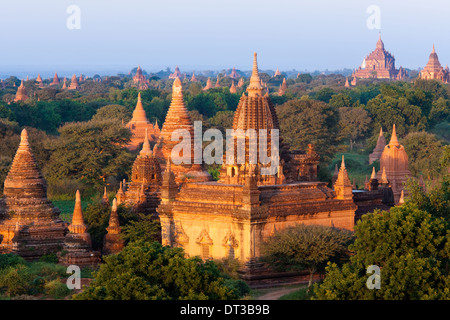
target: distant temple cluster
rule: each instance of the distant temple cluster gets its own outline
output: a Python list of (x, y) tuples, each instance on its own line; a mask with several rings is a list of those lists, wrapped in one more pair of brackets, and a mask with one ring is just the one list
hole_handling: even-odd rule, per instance
[[(219, 170), (219, 181), (214, 181), (203, 165), (194, 163), (194, 143), (192, 139), (191, 154), (185, 155), (192, 160), (189, 164), (173, 164), (171, 152), (178, 142), (171, 139), (174, 130), (185, 129), (194, 137), (194, 126), (184, 103), (182, 82), (176, 74), (172, 87), (172, 101), (161, 129), (148, 121), (139, 93), (132, 119), (125, 125), (133, 134), (128, 149), (139, 150), (128, 181), (121, 182), (113, 202), (102, 253), (93, 250), (81, 206), (81, 195), (77, 191), (72, 224), (67, 224), (59, 218), (59, 211), (47, 198), (46, 183), (36, 163), (29, 144), (27, 132), (23, 130), (19, 147), (5, 182), (4, 194), (0, 201), (0, 252), (13, 252), (32, 260), (49, 253), (57, 253), (61, 264), (97, 265), (101, 260), (101, 255), (118, 253), (124, 246), (116, 207), (126, 203), (136, 212), (150, 215), (161, 223), (161, 238), (164, 245), (183, 248), (188, 256), (200, 256), (204, 259), (236, 258), (245, 263), (248, 277), (261, 267), (257, 259), (261, 256), (261, 244), (277, 231), (296, 224), (316, 224), (353, 230), (356, 221), (360, 216), (377, 208), (386, 209), (402, 203), (405, 195), (403, 184), (411, 175), (408, 169), (408, 158), (403, 146), (399, 144), (394, 125), (389, 145), (385, 140), (381, 129), (376, 148), (370, 156), (370, 162), (380, 160), (380, 169), (377, 174), (374, 167), (370, 180), (366, 179), (363, 189), (357, 191), (355, 183), (351, 183), (343, 157), (340, 167), (336, 166), (331, 188), (324, 182), (318, 181), (319, 156), (311, 143), (306, 150), (290, 150), (280, 137), (279, 151), (280, 160), (275, 174), (262, 174), (267, 165), (259, 160), (253, 164), (249, 159), (250, 143), (245, 137), (245, 162), (237, 164), (225, 162)], [(238, 104), (233, 121), (233, 130), (265, 129), (269, 131), (281, 129), (274, 106), (260, 77), (255, 53), (250, 81)], [(393, 60), (377, 67), (394, 70)], [(287, 85), (284, 80), (278, 94), (283, 95)], [(105, 190), (103, 204), (109, 208), (110, 204)], [(380, 38), (377, 50), (385, 52)], [(273, 142), (269, 137), (266, 146), (269, 151)], [(134, 79), (139, 82), (143, 81), (138, 71)], [(75, 76), (71, 82), (75, 86), (78, 81)], [(244, 86), (240, 78), (237, 87)], [(239, 137), (234, 137), (235, 148)], [(258, 139), (257, 150), (262, 147)], [(240, 77), (232, 72), (233, 79)]]

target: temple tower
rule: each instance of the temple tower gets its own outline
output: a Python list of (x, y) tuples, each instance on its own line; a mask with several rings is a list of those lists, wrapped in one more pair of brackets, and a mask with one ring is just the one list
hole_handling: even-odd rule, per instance
[(404, 189), (404, 184), (411, 175), (411, 174), (408, 168), (408, 157), (404, 148), (398, 141), (394, 123), (393, 127), (391, 139), (388, 145), (386, 145), (381, 156), (380, 161), (380, 171), (378, 172), (378, 176), (381, 184), (381, 178), (383, 174), (383, 171), (385, 171), (386, 176), (390, 183), (394, 194), (394, 198), (396, 203), (397, 203), (400, 197), (401, 190)]
[(80, 84), (79, 86), (78, 80), (75, 74), (72, 76), (71, 83), (68, 89), (71, 90), (79, 90), (80, 88)]
[(69, 232), (65, 238), (63, 250), (62, 252), (58, 253), (59, 263), (66, 265), (76, 265), (81, 267), (86, 266), (97, 266), (100, 262), (100, 252), (94, 251), (92, 249), (92, 244), (90, 235), (87, 231), (87, 227), (85, 223), (82, 210), (80, 192), (77, 190), (74, 210), (72, 218), (72, 223), (68, 226)]
[(16, 91), (16, 96), (14, 100), (14, 102), (22, 101), (23, 102), (27, 100), (28, 98), (27, 91), (24, 85), (23, 81), (22, 79), (21, 84), (18, 88), (17, 93)]
[(109, 223), (108, 227), (106, 228), (107, 232), (104, 238), (103, 247), (103, 255), (115, 254), (119, 253), (123, 249), (124, 245), (124, 241), (121, 237), (121, 230), (119, 218), (117, 211), (117, 203), (115, 198), (113, 201)]
[[(59, 217), (60, 212), (47, 198), (47, 186), (35, 159), (28, 141), (27, 131), (23, 129), (19, 146), (8, 174), (4, 183), (4, 196), (0, 200), (0, 252), (13, 252), (29, 260), (35, 260), (45, 254), (55, 253), (61, 249), (67, 229), (66, 225)], [(17, 228), (16, 237), (13, 233)]]

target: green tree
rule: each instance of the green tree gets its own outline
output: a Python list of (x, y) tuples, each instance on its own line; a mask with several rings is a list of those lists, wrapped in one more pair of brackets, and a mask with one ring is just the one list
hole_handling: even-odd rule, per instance
[(233, 285), (237, 280), (225, 279), (220, 273), (215, 263), (209, 260), (204, 262), (198, 257), (185, 259), (183, 249), (166, 247), (156, 242), (148, 242), (140, 241), (130, 243), (118, 254), (106, 257), (105, 262), (94, 275), (94, 279), (84, 291), (74, 297), (74, 299), (103, 300), (178, 300), (190, 299), (201, 300), (235, 299), (239, 298), (239, 291)]
[(276, 268), (290, 269), (295, 268), (306, 268), (310, 273), (308, 288), (308, 292), (310, 292), (314, 273), (321, 270), (328, 261), (332, 260), (334, 261), (342, 259), (346, 256), (348, 246), (351, 242), (353, 238), (352, 233), (346, 230), (317, 225), (296, 225), (277, 232), (266, 241), (263, 245), (263, 250), (264, 260)]
[[(449, 226), (444, 219), (434, 217), (429, 212), (419, 209), (416, 203), (408, 201), (403, 205), (391, 208), (389, 212), (384, 212), (377, 211), (363, 216), (355, 227), (356, 241), (348, 248), (354, 253), (348, 262), (340, 268), (335, 263), (329, 263), (326, 269), (326, 277), (321, 285), (315, 285), (315, 294), (318, 299), (399, 299), (403, 300), (428, 299), (450, 299), (450, 284), (449, 269), (450, 247), (450, 235)], [(380, 289), (369, 290), (365, 285), (369, 277), (366, 273), (366, 268), (371, 265), (377, 265), (381, 270), (380, 278), (381, 282)]]
[(446, 168), (441, 168), (439, 165), (443, 150), (443, 146), (440, 140), (433, 134), (425, 132), (411, 132), (404, 137), (401, 141), (407, 153), (409, 162), (408, 167), (412, 174), (412, 175), (417, 177), (421, 174), (430, 179), (441, 175)]
[(115, 120), (102, 120), (67, 124), (59, 129), (60, 137), (57, 141), (48, 146), (52, 152), (50, 159), (44, 169), (47, 179), (51, 181), (55, 181), (69, 178), (73, 178), (95, 186), (103, 186), (107, 178), (111, 176), (116, 177), (120, 180), (125, 177), (132, 164), (133, 157), (124, 147), (131, 137), (131, 133), (128, 129), (123, 127), (119, 121)]
[(305, 100), (291, 100), (277, 107), (277, 112), (280, 125), (280, 135), (287, 144), (293, 149), (306, 150), (308, 144), (312, 143), (317, 151), (321, 156), (322, 162), (330, 162), (333, 156), (339, 149), (338, 145), (340, 141), (338, 135), (338, 125), (339, 117), (338, 110), (323, 102), (309, 99)]

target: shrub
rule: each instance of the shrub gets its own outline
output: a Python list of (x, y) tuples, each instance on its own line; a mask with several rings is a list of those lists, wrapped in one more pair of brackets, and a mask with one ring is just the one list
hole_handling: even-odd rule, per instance
[(70, 294), (70, 290), (64, 282), (63, 284), (60, 280), (56, 279), (46, 283), (44, 287), (45, 289), (45, 294), (49, 295), (55, 299), (61, 299), (65, 297)]

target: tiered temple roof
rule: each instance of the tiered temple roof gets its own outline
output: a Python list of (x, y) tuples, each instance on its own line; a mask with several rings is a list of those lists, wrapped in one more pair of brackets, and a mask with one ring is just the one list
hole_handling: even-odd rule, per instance
[[(31, 260), (36, 259), (45, 254), (56, 253), (62, 246), (67, 229), (66, 225), (59, 217), (60, 212), (47, 198), (47, 185), (39, 169), (29, 144), (27, 131), (24, 129), (21, 134), (21, 141), (8, 174), (4, 183), (4, 196), (0, 200), (0, 252), (13, 252)], [(15, 235), (13, 230), (17, 231)]]
[(408, 76), (406, 72), (402, 67), (400, 70), (395, 69), (395, 59), (393, 55), (385, 49), (383, 41), (381, 39), (381, 33), (377, 42), (375, 50), (365, 57), (363, 64), (354, 72), (353, 76), (360, 78), (365, 78), (392, 79), (401, 80)]
[(174, 79), (183, 77), (182, 76), (182, 75), (180, 71), (178, 66), (176, 66), (174, 73), (173, 73), (169, 75), (169, 79)]
[(189, 135), (191, 149), (189, 155), (182, 154), (178, 155), (183, 159), (182, 163), (172, 164), (172, 169), (176, 176), (178, 184), (186, 179), (192, 179), (196, 181), (207, 181), (211, 179), (211, 177), (207, 172), (202, 169), (201, 164), (194, 164), (194, 128), (183, 99), (182, 85), (180, 79), (176, 78), (173, 84), (172, 93), (172, 100), (163, 125), (162, 127), (160, 136), (153, 150), (155, 155), (159, 162), (162, 169), (164, 170), (168, 159), (171, 158), (173, 161), (172, 150), (180, 141), (172, 141), (172, 133), (177, 130), (185, 130)]
[(432, 79), (436, 79), (445, 82), (443, 83), (448, 83), (450, 79), (450, 74), (448, 66), (444, 69), (441, 65), (437, 54), (433, 43), (433, 48), (431, 54), (430, 52), (429, 60), (427, 64), (424, 68), (419, 74), (419, 78), (428, 80)]

